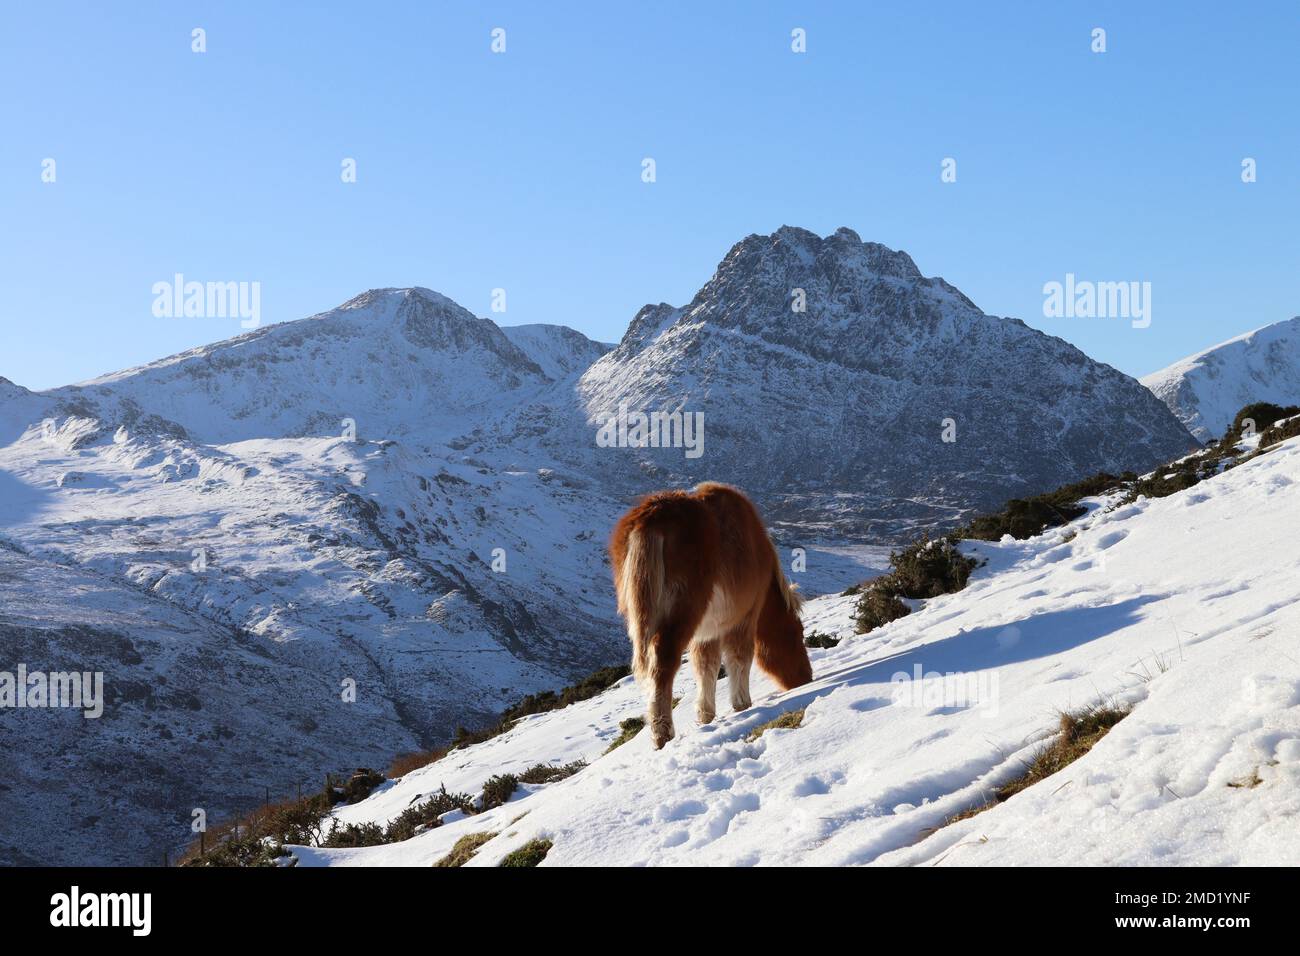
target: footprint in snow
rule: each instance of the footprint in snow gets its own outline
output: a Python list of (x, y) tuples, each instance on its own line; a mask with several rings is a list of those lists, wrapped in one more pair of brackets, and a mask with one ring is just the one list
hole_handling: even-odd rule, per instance
[(1049, 683), (1076, 679), (1077, 678), (1084, 675), (1077, 671), (1067, 671), (1060, 674), (1050, 677), (1047, 682)]
[(676, 829), (667, 834), (662, 840), (661, 845), (664, 848), (671, 848), (685, 843), (689, 838), (688, 830), (682, 829)]
[(655, 815), (658, 822), (673, 822), (704, 813), (709, 808), (700, 800), (688, 800), (672, 804), (663, 805), (657, 809)]
[(837, 779), (829, 779), (816, 775), (808, 775), (794, 785), (791, 791), (792, 796), (798, 798), (816, 795), (824, 795), (830, 792), (833, 785), (841, 781), (843, 775), (839, 774)]
[(704, 787), (707, 791), (714, 792), (730, 789), (733, 783), (732, 778), (722, 773), (714, 773), (705, 777), (702, 782)]
[(760, 806), (760, 800), (757, 793), (736, 794), (730, 793), (709, 818), (705, 826), (705, 841), (715, 840), (726, 834), (735, 818), (744, 813), (757, 811)]
[(849, 704), (849, 709), (858, 712), (866, 712), (890, 706), (891, 700), (884, 698), (870, 697)]
[[(963, 712), (968, 709), (968, 705), (948, 705), (934, 708), (927, 712), (925, 716), (948, 716)], [(950, 729), (946, 731), (941, 731), (926, 738), (921, 743), (926, 742), (946, 736), (952, 732)]]
[(1128, 536), (1129, 532), (1125, 530), (1117, 529), (1105, 533), (1097, 539), (1096, 545), (1099, 550), (1104, 550), (1109, 548), (1123, 540)]

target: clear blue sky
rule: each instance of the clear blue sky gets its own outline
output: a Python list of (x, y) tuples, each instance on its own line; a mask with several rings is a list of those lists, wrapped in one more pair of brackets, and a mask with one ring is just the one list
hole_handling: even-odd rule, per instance
[[(237, 320), (154, 318), (151, 285), (181, 271), (188, 279), (261, 282), (263, 323), (307, 316), (372, 287), (424, 284), (487, 316), (493, 287), (507, 289), (505, 323), (558, 322), (613, 341), (644, 302), (685, 303), (737, 239), (792, 223), (826, 234), (841, 225), (911, 254), (925, 274), (945, 276), (989, 313), (1018, 316), (1135, 375), (1243, 331), (1300, 313), (1300, 6), (1295, 3), (758, 3), (42, 3), (7, 4), (0, 28), (0, 374), (35, 389), (68, 383), (240, 333)], [(1044, 319), (1042, 285), (1070, 271), (1083, 278), (1152, 282), (1153, 325), (1138, 331), (1122, 320)], [(791, 28), (807, 29), (808, 53), (790, 52)], [(358, 183), (340, 182), (342, 158), (358, 160)], [(957, 159), (958, 182), (940, 183), (942, 158)], [(491, 28), (506, 28), (506, 54), (489, 51)], [(208, 52), (191, 53), (191, 28), (206, 28)], [(1090, 31), (1106, 28), (1108, 53), (1091, 53)], [(1240, 162), (1255, 157), (1259, 182), (1242, 184)], [(641, 183), (641, 159), (656, 159), (658, 182)], [(41, 183), (41, 161), (57, 160), (57, 183)]]

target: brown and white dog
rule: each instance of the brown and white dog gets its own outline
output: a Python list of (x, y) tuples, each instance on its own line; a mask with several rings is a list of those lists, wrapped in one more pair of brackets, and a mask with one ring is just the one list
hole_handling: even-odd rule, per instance
[(689, 651), (699, 685), (697, 716), (700, 723), (712, 722), (716, 714), (715, 691), (720, 661), (725, 664), (735, 711), (750, 707), (749, 674), (752, 660), (784, 690), (812, 680), (799, 612), (801, 598), (782, 572), (780, 560), (754, 505), (739, 489), (707, 481), (691, 491), (665, 491), (649, 495), (622, 516), (611, 535), (610, 548), (619, 611), (626, 621), (633, 648), (633, 671), (649, 697), (648, 721), (656, 750), (673, 737), (672, 686), (684, 652)]

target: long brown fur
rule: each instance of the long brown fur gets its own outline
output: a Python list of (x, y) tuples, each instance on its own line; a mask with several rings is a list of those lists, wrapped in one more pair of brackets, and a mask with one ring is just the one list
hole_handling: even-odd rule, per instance
[(714, 691), (720, 661), (726, 665), (734, 709), (742, 710), (750, 705), (748, 686), (750, 664), (752, 660), (784, 690), (806, 683), (812, 676), (799, 615), (800, 597), (782, 573), (780, 560), (754, 505), (738, 489), (709, 481), (692, 490), (652, 493), (627, 512), (616, 525), (609, 543), (619, 611), (625, 618), (633, 647), (633, 671), (647, 691), (652, 739), (657, 749), (673, 736), (671, 688), (683, 654), (689, 650), (701, 688), (697, 717), (705, 724), (715, 717)]

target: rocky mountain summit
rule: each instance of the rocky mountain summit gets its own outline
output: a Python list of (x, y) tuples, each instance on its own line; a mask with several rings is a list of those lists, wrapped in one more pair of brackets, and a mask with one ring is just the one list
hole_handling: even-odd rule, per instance
[(640, 449), (635, 453), (658, 480), (718, 479), (736, 482), (764, 497), (775, 512), (795, 522), (829, 522), (840, 529), (886, 536), (913, 522), (934, 524), (1018, 494), (1042, 491), (1088, 473), (1147, 467), (1195, 446), (1184, 428), (1134, 380), (1018, 320), (987, 316), (944, 279), (924, 277), (908, 254), (864, 241), (847, 228), (826, 237), (785, 226), (770, 236), (750, 236), (733, 246), (709, 281), (685, 307), (648, 306), (638, 313), (620, 344), (586, 371), (578, 385), (591, 423), (625, 405), (631, 409), (703, 412), (707, 452), (693, 461), (676, 449)]

